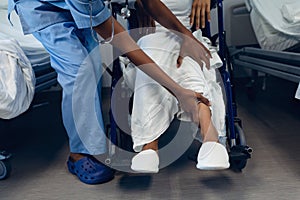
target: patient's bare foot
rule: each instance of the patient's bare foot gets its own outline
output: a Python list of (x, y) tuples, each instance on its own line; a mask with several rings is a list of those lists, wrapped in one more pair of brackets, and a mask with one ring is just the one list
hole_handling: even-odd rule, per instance
[(152, 149), (153, 150), (158, 151), (158, 140), (154, 140), (154, 141), (149, 143), (145, 145), (144, 145), (142, 150)]

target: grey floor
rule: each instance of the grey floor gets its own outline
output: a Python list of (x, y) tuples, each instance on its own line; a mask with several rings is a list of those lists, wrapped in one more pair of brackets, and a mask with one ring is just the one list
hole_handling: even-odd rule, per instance
[(292, 98), (296, 89), (296, 84), (271, 77), (267, 79), (267, 91), (257, 90), (256, 101), (250, 101), (247, 96), (244, 80), (237, 80), (236, 87), (236, 93), (238, 106), (238, 116), (242, 119), (244, 132), (247, 138), (247, 144), (252, 147), (254, 151), (244, 170), (240, 173), (231, 170), (219, 171), (200, 171), (195, 168), (195, 163), (187, 158), (194, 153), (196, 148), (194, 143), (189, 150), (173, 164), (163, 169), (157, 174), (152, 175), (123, 173), (118, 172), (113, 181), (100, 185), (87, 185), (80, 182), (66, 171), (65, 161), (68, 155), (67, 141), (60, 115), (60, 91), (52, 91), (40, 94), (36, 101), (38, 103), (43, 103), (46, 99), (50, 104), (35, 108), (13, 120), (1, 121), (0, 146), (14, 154), (10, 161), (12, 165), (12, 174), (8, 179), (0, 181), (0, 200), (38, 200), (42, 199), (51, 200), (57, 199), (61, 200), (68, 199), (82, 200), (119, 199), (224, 199), (232, 200), (239, 199), (251, 200), (256, 199), (275, 200), (279, 199), (286, 200), (299, 199), (300, 193), (300, 145), (300, 102)]

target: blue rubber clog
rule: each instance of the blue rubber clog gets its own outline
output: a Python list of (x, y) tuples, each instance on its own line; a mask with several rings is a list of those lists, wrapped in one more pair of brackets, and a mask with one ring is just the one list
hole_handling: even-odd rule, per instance
[(99, 161), (93, 157), (89, 155), (75, 162), (69, 157), (67, 164), (69, 172), (78, 177), (81, 182), (88, 184), (98, 184), (107, 182), (113, 179), (114, 177), (114, 170), (103, 164)]

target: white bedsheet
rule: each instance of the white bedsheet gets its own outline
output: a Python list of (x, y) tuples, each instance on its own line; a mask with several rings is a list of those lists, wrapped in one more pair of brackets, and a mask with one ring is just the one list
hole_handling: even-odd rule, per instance
[(35, 86), (35, 79), (34, 72), (31, 66), (30, 62), (24, 53), (17, 41), (13, 39), (9, 39), (5, 40), (0, 40), (0, 118), (5, 119), (10, 119), (15, 117), (26, 111), (29, 107), (33, 98), (34, 94)]
[(291, 23), (284, 18), (281, 12), (281, 10), (284, 5), (293, 4), (295, 10), (300, 9), (300, 1), (298, 0), (246, 0), (249, 5), (250, 5), (252, 9), (254, 9), (276, 30), (288, 35), (293, 36), (299, 39), (300, 39), (300, 21), (299, 21), (295, 23)]
[(28, 109), (32, 101), (35, 90), (35, 80), (34, 67), (37, 67), (45, 65), (49, 65), (50, 61), (49, 55), (45, 50), (41, 43), (35, 39), (32, 35), (24, 35), (17, 15), (14, 11), (11, 16), (11, 20), (14, 26), (11, 26), (7, 18), (7, 0), (0, 0), (0, 74), (0, 118), (9, 119), (16, 117)]
[(300, 83), (299, 83), (295, 96), (295, 98), (299, 99), (300, 101)]
[(283, 50), (296, 44), (300, 42), (300, 21), (294, 20), (293, 23), (286, 19), (288, 14), (284, 16), (283, 14), (286, 8), (289, 8), (292, 4), (294, 7), (294, 13), (288, 13), (292, 16), (297, 18), (297, 10), (300, 10), (300, 1), (298, 0), (244, 0), (250, 12), (250, 16), (254, 31), (257, 39), (260, 45), (263, 49), (274, 50)]
[(23, 34), (21, 25), (18, 17), (16, 13), (12, 11), (11, 17), (11, 21), (13, 25), (13, 26), (10, 24), (7, 18), (7, 4), (5, 5), (2, 1), (6, 2), (6, 0), (1, 0), (0, 7), (0, 38), (1, 40), (12, 39), (17, 40), (19, 44), (27, 57), (30, 61), (33, 67), (36, 66), (34, 65), (40, 66), (44, 64), (49, 64), (50, 62), (49, 54), (46, 51), (40, 42), (31, 35), (25, 35)]
[(293, 2), (289, 2), (283, 5), (282, 4), (281, 12), (284, 18), (290, 23), (299, 23), (300, 21), (300, 1), (295, 1), (297, 2), (291, 1)]

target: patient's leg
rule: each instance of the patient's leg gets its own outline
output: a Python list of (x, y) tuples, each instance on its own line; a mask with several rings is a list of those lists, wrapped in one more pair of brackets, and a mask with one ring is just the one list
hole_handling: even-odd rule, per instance
[[(203, 143), (208, 141), (212, 141), (217, 142), (218, 140), (218, 133), (211, 121), (211, 112), (209, 107), (203, 103), (199, 103), (198, 105), (199, 113), (199, 120), (200, 118), (199, 124), (201, 128), (201, 134), (203, 139)], [(145, 145), (144, 145), (142, 150), (152, 149), (153, 150), (158, 151), (158, 143), (159, 139), (157, 139)]]
[[(217, 142), (218, 140), (218, 133), (211, 121), (211, 112), (209, 107), (203, 103), (199, 103), (198, 105), (199, 113), (199, 120), (200, 118), (199, 124), (201, 128), (201, 134), (203, 139), (203, 143), (208, 141), (212, 141)], [(158, 143), (159, 139), (157, 139), (143, 146), (143, 150), (151, 149), (157, 151), (158, 151)]]
[(197, 156), (197, 163), (196, 167), (199, 169), (204, 170), (217, 170), (226, 169), (230, 166), (228, 154), (226, 149), (223, 145), (219, 143), (218, 138), (219, 134), (212, 122), (210, 108), (206, 105), (202, 103), (200, 103), (198, 107), (199, 107), (199, 117), (200, 121), (201, 133), (203, 140), (203, 142)]
[(218, 140), (218, 133), (216, 129), (212, 123), (211, 116), (211, 112), (209, 107), (203, 103), (199, 103), (198, 106), (199, 112), (199, 125), (201, 128), (201, 134), (203, 141), (203, 143), (209, 141), (213, 141), (217, 142)]

